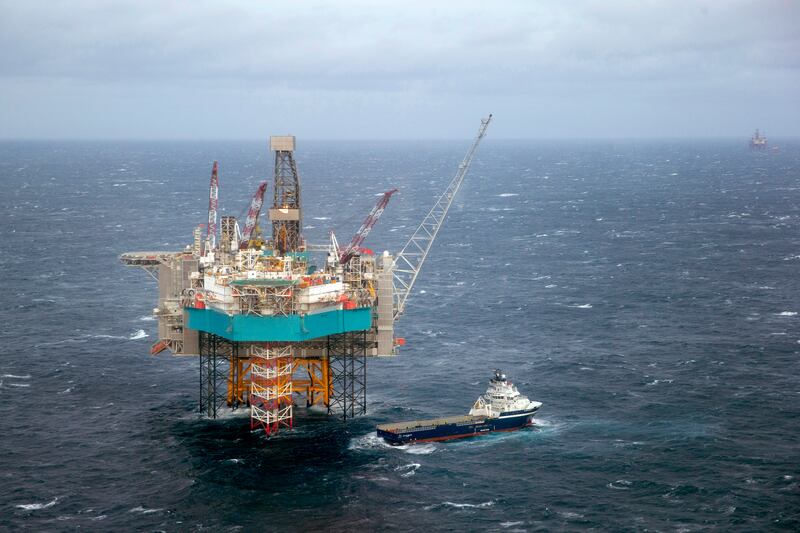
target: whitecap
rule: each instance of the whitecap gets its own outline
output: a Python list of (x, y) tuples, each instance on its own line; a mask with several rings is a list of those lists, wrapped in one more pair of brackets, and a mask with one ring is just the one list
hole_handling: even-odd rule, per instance
[(480, 504), (461, 503), (446, 501), (440, 505), (461, 509), (466, 508), (472, 508), (481, 509), (488, 508), (492, 507), (495, 503), (494, 501), (490, 501), (479, 503)]
[(323, 221), (326, 220), (330, 220), (330, 217), (311, 217), (315, 220), (319, 220)]
[(155, 508), (151, 509), (145, 508), (141, 506), (137, 506), (137, 507), (130, 509), (129, 512), (132, 513), (150, 514), (159, 512), (164, 510), (161, 508)]
[(15, 387), (30, 387), (30, 384), (24, 383), (8, 383), (8, 386)]
[(129, 337), (129, 340), (136, 340), (145, 338), (150, 336), (144, 330), (140, 329), (139, 329)]
[(16, 507), (25, 510), (39, 510), (48, 508), (57, 504), (58, 498), (54, 498), (53, 500), (47, 503), (42, 503), (22, 504), (16, 505)]
[(2, 378), (17, 379), (30, 379), (31, 375), (18, 375), (8, 374), (4, 374), (3, 373)]
[(784, 312), (776, 313), (777, 316), (795, 316), (799, 313), (792, 311), (782, 311)]
[(593, 307), (592, 304), (582, 304), (578, 305), (571, 305), (567, 307), (582, 309), (590, 309)]
[(146, 315), (139, 317), (138, 321), (139, 320), (142, 321), (152, 321), (156, 320), (154, 316), (150, 315)]
[(519, 194), (517, 193), (503, 193), (496, 195), (499, 197), (510, 197), (519, 196)]
[(401, 475), (401, 477), (410, 477), (415, 475), (416, 471), (421, 467), (421, 463), (413, 463), (399, 466), (394, 469), (396, 471), (405, 471)]
[(609, 488), (616, 490), (629, 490), (632, 482), (625, 480), (616, 480), (616, 481), (608, 483), (606, 486)]
[(524, 524), (524, 521), (509, 521), (507, 522), (502, 522), (501, 521), (500, 526), (506, 528), (512, 527)]

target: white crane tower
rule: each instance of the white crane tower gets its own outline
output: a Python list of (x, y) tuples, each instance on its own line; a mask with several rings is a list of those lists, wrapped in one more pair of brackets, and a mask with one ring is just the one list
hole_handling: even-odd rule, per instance
[(459, 166), (455, 175), (444, 192), (439, 196), (431, 209), (396, 258), (393, 274), (394, 291), (393, 319), (395, 320), (401, 316), (405, 308), (406, 301), (418, 276), (420, 270), (443, 223), (455, 197), (468, 171), (474, 155), (481, 140), (484, 136), (492, 118), (491, 114), (486, 118), (482, 120), (477, 136)]

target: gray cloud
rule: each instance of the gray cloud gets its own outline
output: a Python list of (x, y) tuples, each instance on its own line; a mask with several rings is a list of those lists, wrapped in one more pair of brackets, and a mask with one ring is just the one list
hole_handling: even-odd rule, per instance
[[(101, 1), (0, 2), (0, 118), (4, 118), (0, 136), (61, 136), (68, 123), (79, 115), (88, 125), (73, 135), (147, 136), (153, 134), (135, 117), (151, 116), (165, 136), (236, 137), (260, 134), (263, 123), (247, 125), (248, 109), (282, 125), (333, 136), (338, 117), (346, 116), (368, 137), (415, 136), (419, 122), (406, 116), (421, 113), (443, 124), (427, 130), (434, 136), (459, 136), (462, 110), (472, 125), (475, 115), (499, 109), (509, 113), (508, 136), (536, 136), (525, 124), (553, 120), (548, 129), (564, 136), (601, 135), (607, 128), (601, 120), (587, 120), (587, 110), (602, 116), (611, 111), (619, 133), (634, 135), (720, 135), (720, 128), (752, 126), (745, 110), (719, 123), (720, 104), (745, 109), (760, 100), (772, 128), (797, 136), (798, 105), (795, 101), (800, 78), (800, 3), (792, 1), (677, 1), (471, 2), (445, 3), (305, 2), (301, 3), (181, 1), (102, 2)], [(653, 120), (691, 112), (697, 130), (649, 126), (629, 110), (639, 105)], [(218, 127), (206, 132), (203, 120), (192, 118), (192, 108), (216, 114)], [(39, 109), (49, 110), (39, 121), (24, 120)], [(397, 121), (397, 127), (385, 132), (386, 122)]]

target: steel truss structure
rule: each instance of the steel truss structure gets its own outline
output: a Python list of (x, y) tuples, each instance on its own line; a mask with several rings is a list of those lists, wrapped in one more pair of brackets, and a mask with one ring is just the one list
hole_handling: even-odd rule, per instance
[(251, 429), (262, 428), (268, 436), (282, 427), (292, 428), (293, 385), (292, 381), (293, 367), (293, 345), (275, 346), (254, 344), (250, 346), (250, 385)]
[(274, 209), (286, 209), (297, 210), (297, 219), (273, 219), (273, 242), (282, 255), (287, 251), (294, 251), (300, 249), (302, 221), (299, 214), (300, 204), (300, 182), (296, 164), (291, 150), (276, 150), (275, 154), (273, 204)]
[(394, 285), (394, 315), (395, 321), (403, 313), (406, 301), (416, 280), (420, 270), (443, 223), (455, 197), (466, 175), (474, 155), (481, 140), (484, 136), (492, 118), (491, 113), (486, 119), (482, 119), (480, 128), (477, 135), (444, 193), (438, 198), (429, 212), (398, 255), (395, 261), (395, 267), (393, 275)]
[(229, 341), (219, 336), (204, 332), (200, 332), (200, 412), (211, 420), (217, 418), (223, 405), (232, 408), (248, 405), (251, 411), (251, 429), (263, 429), (268, 436), (283, 427), (291, 428), (293, 424), (293, 397), (296, 393), (305, 397), (307, 407), (316, 406), (325, 408), (328, 412), (345, 420), (366, 413), (366, 361), (368, 345), (366, 330), (327, 336), (325, 344), (309, 345), (310, 351), (318, 355), (308, 355), (303, 344), (245, 343)]
[(239, 359), (236, 355), (238, 348), (235, 343), (230, 342), (219, 336), (205, 332), (200, 332), (199, 339), (200, 385), (200, 401), (199, 406), (200, 412), (209, 418), (216, 418), (221, 407), (226, 404), (229, 394), (228, 382), (230, 370), (231, 360)]
[(355, 331), (327, 337), (327, 354), (331, 378), (331, 389), (328, 410), (329, 414), (337, 414), (345, 420), (366, 413), (366, 391), (367, 387), (366, 364), (367, 343), (365, 331)]
[(311, 357), (304, 355), (300, 357), (294, 357), (293, 393), (303, 395), (306, 400), (306, 407), (316, 406), (328, 409), (330, 404), (331, 380), (329, 361), (326, 356)]

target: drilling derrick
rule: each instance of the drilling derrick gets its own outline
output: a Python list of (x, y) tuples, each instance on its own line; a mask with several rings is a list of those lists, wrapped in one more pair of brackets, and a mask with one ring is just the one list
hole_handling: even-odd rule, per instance
[(288, 251), (298, 251), (302, 245), (301, 238), (301, 218), (300, 184), (296, 164), (293, 157), (295, 146), (295, 136), (272, 136), (270, 142), (271, 148), (275, 153), (274, 178), (274, 202), (269, 214), (273, 229), (272, 235), (275, 248), (283, 255)]
[[(366, 412), (366, 357), (395, 355), (401, 340), (394, 337), (394, 323), (403, 312), (407, 299), (492, 117), (482, 120), (479, 133), (450, 183), (396, 259), (386, 252), (377, 257), (362, 245), (396, 191), (384, 192), (347, 247), (341, 251), (333, 233), (330, 246), (306, 245), (302, 236), (300, 182), (294, 157), (295, 137), (289, 136), (270, 137), (270, 148), (275, 152), (273, 204), (268, 213), (273, 232), (270, 243), (253, 238), (267, 183), (262, 182), (251, 201), (243, 233), (234, 216), (218, 216), (218, 164), (214, 162), (211, 180), (205, 246), (201, 246), (202, 225), (194, 228), (192, 244), (180, 252), (131, 252), (119, 257), (124, 264), (144, 268), (159, 284), (158, 307), (153, 311), (159, 323), (159, 339), (150, 350), (154, 354), (169, 350), (176, 355), (199, 355), (199, 411), (210, 419), (218, 417), (222, 408), (249, 408), (252, 429), (262, 430), (268, 435), (293, 425), (294, 407), (303, 398), (306, 406), (318, 408), (346, 419)], [(322, 265), (315, 261), (311, 251), (328, 253)]]

